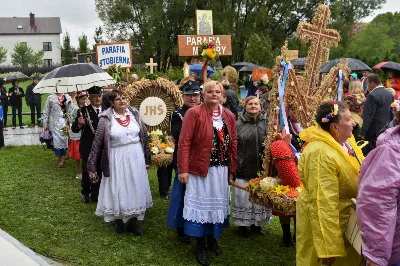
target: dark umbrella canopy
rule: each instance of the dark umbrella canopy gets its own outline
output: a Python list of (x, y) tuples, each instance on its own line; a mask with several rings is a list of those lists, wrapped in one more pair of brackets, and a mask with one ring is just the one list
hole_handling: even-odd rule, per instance
[(25, 81), (30, 79), (29, 77), (24, 74), (20, 72), (16, 73), (13, 73), (8, 75), (5, 79), (6, 83), (10, 83), (14, 80), (18, 80), (20, 82)]
[(254, 65), (250, 65), (248, 66), (244, 66), (238, 70), (238, 72), (247, 73), (252, 73), (253, 69), (261, 68), (259, 67), (261, 66)]
[(384, 71), (400, 71), (400, 65), (399, 63), (388, 61), (390, 62), (382, 62), (378, 64), (373, 67), (375, 69), (380, 69)]
[(86, 90), (94, 86), (102, 87), (111, 85), (115, 84), (115, 80), (107, 73), (101, 68), (94, 64), (90, 63), (78, 63), (60, 67), (50, 72), (46, 75), (43, 78), (34, 88), (34, 93), (55, 93), (53, 92), (65, 93), (78, 90), (81, 91)]
[(306, 57), (301, 57), (303, 58), (299, 58), (291, 60), (291, 64), (292, 64), (294, 69), (303, 70), (305, 69), (306, 61)]
[(233, 64), (232, 63), (232, 67), (233, 67), (238, 71), (244, 67), (248, 67), (243, 71), (250, 69), (250, 68), (252, 69), (260, 67), (252, 63), (244, 62), (238, 62)]
[(325, 63), (321, 66), (320, 73), (328, 73), (331, 69), (339, 64), (340, 60), (346, 60), (348, 61), (348, 65), (351, 70), (351, 71), (355, 72), (356, 71), (372, 71), (372, 70), (368, 65), (361, 61), (357, 59), (349, 58), (339, 58), (341, 59), (336, 59), (329, 61)]

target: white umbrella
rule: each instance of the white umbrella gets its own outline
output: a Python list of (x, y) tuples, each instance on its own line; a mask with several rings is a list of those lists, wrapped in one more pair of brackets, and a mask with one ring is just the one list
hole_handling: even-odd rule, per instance
[(112, 85), (116, 83), (114, 79), (111, 76), (98, 66), (91, 63), (78, 63), (60, 67), (50, 72), (45, 76), (42, 79), (35, 87), (33, 91), (35, 93), (66, 93), (76, 91), (83, 91), (88, 89), (94, 86), (102, 87)]

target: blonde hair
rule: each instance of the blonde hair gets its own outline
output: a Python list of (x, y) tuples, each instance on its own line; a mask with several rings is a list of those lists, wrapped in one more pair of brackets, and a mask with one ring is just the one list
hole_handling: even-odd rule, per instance
[(392, 88), (384, 88), (391, 93), (394, 98), (396, 94), (396, 91)]
[(359, 94), (364, 92), (364, 90), (362, 84), (360, 80), (352, 80), (351, 82), (350, 80), (349, 86), (349, 90), (350, 94)]
[(222, 94), (223, 90), (224, 91), (223, 87), (221, 83), (217, 81), (209, 81), (205, 83), (203, 87), (203, 93), (205, 93), (210, 89), (216, 86), (218, 86), (220, 89)]

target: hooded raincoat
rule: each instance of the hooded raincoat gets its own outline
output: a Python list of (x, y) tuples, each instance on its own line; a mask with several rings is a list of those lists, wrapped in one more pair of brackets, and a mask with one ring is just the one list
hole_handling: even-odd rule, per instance
[(317, 125), (303, 130), (300, 134), (300, 138), (308, 143), (303, 152), (299, 162), (299, 173), (304, 187), (297, 202), (296, 261), (296, 266), (308, 266), (323, 265), (317, 262), (317, 258), (336, 258), (334, 265), (343, 266), (359, 266), (362, 259), (346, 239), (344, 234), (351, 207), (351, 199), (357, 197), (357, 187), (360, 165), (364, 158), (361, 150), (357, 146), (353, 136), (348, 141), (357, 156), (350, 156), (339, 143), (327, 132)]
[(357, 214), (360, 231), (363, 242), (362, 249), (363, 255), (375, 263), (380, 266), (391, 266), (396, 263), (400, 264), (400, 157), (400, 126), (386, 130), (378, 139), (376, 149), (369, 153), (361, 168), (361, 172), (359, 184), (359, 191), (357, 201)]

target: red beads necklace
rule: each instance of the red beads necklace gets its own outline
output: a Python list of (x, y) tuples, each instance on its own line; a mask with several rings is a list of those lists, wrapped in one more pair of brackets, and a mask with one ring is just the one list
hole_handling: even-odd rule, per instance
[(119, 118), (114, 115), (114, 117), (119, 124), (124, 127), (128, 127), (128, 126), (130, 123), (130, 117), (131, 116), (127, 115), (125, 120), (123, 121)]
[(212, 113), (213, 117), (213, 120), (219, 120), (219, 118), (221, 114), (221, 110), (218, 106), (218, 111), (213, 111), (213, 115)]

